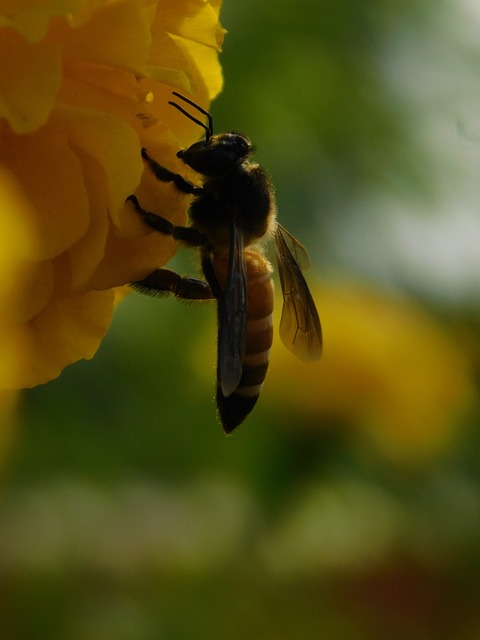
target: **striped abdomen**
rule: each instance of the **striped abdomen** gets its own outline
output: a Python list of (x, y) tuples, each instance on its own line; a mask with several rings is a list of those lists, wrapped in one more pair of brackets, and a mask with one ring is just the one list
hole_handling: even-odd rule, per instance
[(273, 338), (273, 318), (274, 296), (273, 283), (271, 277), (272, 266), (260, 253), (254, 250), (246, 249), (244, 253), (247, 281), (246, 343), (241, 379), (235, 391), (227, 397), (223, 396), (217, 380), (217, 405), (225, 433), (229, 433), (242, 422), (252, 410), (259, 396), (269, 366), (269, 356)]

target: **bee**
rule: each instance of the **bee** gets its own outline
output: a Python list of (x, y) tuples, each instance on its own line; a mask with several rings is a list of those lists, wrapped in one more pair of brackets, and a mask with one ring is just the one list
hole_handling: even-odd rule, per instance
[(127, 199), (148, 226), (185, 244), (199, 249), (204, 280), (181, 276), (168, 269), (158, 269), (142, 280), (131, 284), (136, 290), (151, 295), (171, 293), (178, 298), (196, 300), (216, 299), (218, 307), (217, 382), (216, 400), (220, 419), (225, 433), (229, 434), (242, 422), (255, 406), (266, 376), (273, 337), (273, 318), (274, 296), (271, 264), (264, 256), (258, 244), (262, 239), (274, 236), (276, 243), (278, 269), (284, 301), (280, 325), (280, 335), (284, 343), (296, 356), (307, 361), (320, 359), (322, 345), (321, 325), (315, 304), (302, 272), (308, 265), (308, 254), (302, 244), (276, 221), (276, 205), (273, 186), (264, 169), (250, 160), (255, 148), (246, 136), (233, 131), (214, 134), (212, 115), (190, 99), (174, 91), (174, 96), (207, 118), (207, 125), (173, 100), (168, 103), (205, 130), (204, 138), (177, 153), (178, 157), (199, 175), (199, 185), (194, 184), (159, 164), (142, 148), (142, 157), (158, 180), (172, 184), (179, 192), (192, 196), (189, 211), (190, 226), (176, 226), (161, 216), (144, 210), (133, 194)]

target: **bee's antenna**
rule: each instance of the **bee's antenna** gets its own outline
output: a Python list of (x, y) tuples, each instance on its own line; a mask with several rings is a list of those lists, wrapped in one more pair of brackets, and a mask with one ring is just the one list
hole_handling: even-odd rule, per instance
[(179, 98), (192, 106), (208, 118), (208, 125), (207, 125), (196, 118), (189, 113), (179, 105), (173, 101), (169, 101), (169, 104), (173, 106), (191, 120), (206, 130), (206, 142), (213, 134), (213, 119), (212, 115), (197, 104), (191, 100), (187, 98), (176, 92), (172, 92), (172, 96), (173, 95)]

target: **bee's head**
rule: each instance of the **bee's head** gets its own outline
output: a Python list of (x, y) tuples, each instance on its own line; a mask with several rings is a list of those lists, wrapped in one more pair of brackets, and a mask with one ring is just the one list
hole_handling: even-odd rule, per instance
[(229, 171), (233, 168), (243, 163), (253, 152), (253, 146), (249, 140), (241, 134), (234, 132), (226, 132), (205, 137), (206, 139), (195, 143), (189, 147), (178, 152), (177, 156), (193, 169), (202, 175), (210, 177), (219, 176)]
[(212, 115), (194, 102), (178, 93), (173, 91), (174, 95), (193, 107), (202, 114), (206, 116), (209, 124), (205, 124), (176, 103), (171, 101), (169, 103), (188, 118), (206, 130), (205, 139), (193, 144), (189, 147), (178, 152), (177, 157), (181, 158), (186, 164), (199, 173), (208, 177), (220, 176), (241, 164), (253, 153), (254, 148), (250, 141), (244, 135), (234, 132), (227, 132), (213, 135), (213, 120)]

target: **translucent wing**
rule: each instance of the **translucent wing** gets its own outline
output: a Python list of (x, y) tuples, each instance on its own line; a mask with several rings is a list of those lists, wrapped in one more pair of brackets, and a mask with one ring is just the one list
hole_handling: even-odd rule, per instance
[(246, 320), (247, 286), (243, 250), (243, 236), (234, 221), (231, 228), (230, 249), (227, 278), (224, 294), (218, 301), (219, 332), (218, 337), (218, 380), (221, 391), (224, 397), (228, 397), (237, 389), (242, 375), (243, 361), (245, 353), (246, 335)]
[(310, 266), (310, 259), (307, 250), (300, 241), (281, 225), (277, 221), (277, 247), (280, 253), (278, 234), (281, 234), (281, 239), (295, 261), (302, 271), (308, 270)]
[(322, 348), (322, 333), (319, 317), (314, 301), (302, 272), (302, 268), (307, 268), (309, 264), (308, 253), (301, 243), (285, 229), (278, 224), (275, 236), (277, 248), (277, 255), (278, 269), (284, 301), (280, 326), (280, 336), (286, 347), (302, 360), (310, 361), (320, 359)]

